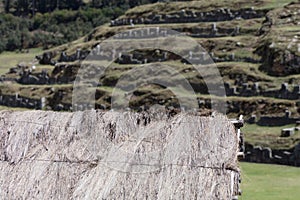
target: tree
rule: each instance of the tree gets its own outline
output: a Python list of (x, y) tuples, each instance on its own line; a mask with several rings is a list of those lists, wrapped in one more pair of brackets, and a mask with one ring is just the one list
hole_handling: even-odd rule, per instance
[(6, 49), (10, 51), (20, 48), (21, 48), (22, 42), (21, 44), (21, 40), (20, 33), (16, 31), (13, 34), (9, 35), (7, 41), (6, 45)]
[(2, 53), (6, 48), (6, 41), (2, 40), (0, 40), (0, 53)]
[(8, 13), (10, 12), (10, 8), (11, 4), (10, 6), (11, 1), (9, 0), (4, 0), (4, 2), (5, 12)]
[(36, 11), (36, 0), (32, 0), (29, 7), (30, 7), (32, 14), (32, 16), (34, 16)]

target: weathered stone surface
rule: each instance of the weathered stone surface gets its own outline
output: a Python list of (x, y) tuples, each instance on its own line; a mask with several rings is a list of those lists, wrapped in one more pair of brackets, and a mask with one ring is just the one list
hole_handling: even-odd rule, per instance
[(286, 149), (272, 149), (268, 147), (255, 146), (248, 144), (246, 144), (245, 152), (245, 158), (242, 160), (249, 162), (265, 163), (276, 164), (288, 165), (295, 166), (299, 166), (300, 161), (299, 152), (299, 144), (294, 147), (296, 148)]
[(296, 32), (300, 30), (299, 27), (300, 14), (299, 12), (300, 6), (300, 2), (295, 2), (281, 9), (277, 10), (270, 11), (267, 15), (264, 24), (260, 30), (262, 36), (260, 41), (261, 45), (255, 51), (262, 56), (263, 66), (262, 64), (261, 69), (267, 72), (272, 75), (279, 76), (284, 76), (292, 74), (300, 74), (300, 61), (299, 42), (298, 37)]
[(237, 10), (223, 9), (215, 10), (204, 12), (195, 12), (187, 10), (174, 12), (167, 14), (152, 14), (148, 15), (145, 19), (140, 17), (128, 18), (121, 18), (111, 21), (111, 26), (117, 26), (137, 24), (152, 24), (175, 23), (185, 23), (206, 22), (227, 21), (236, 19), (237, 18), (250, 19), (263, 17), (266, 14), (267, 10), (254, 10), (251, 8), (244, 8)]
[(238, 139), (233, 126), (224, 116), (203, 117), (186, 114), (180, 114), (170, 118), (166, 114), (129, 113), (88, 111), (71, 113), (63, 113), (30, 111), (32, 112), (0, 112), (0, 199), (7, 199), (144, 199), (148, 198), (153, 199), (229, 199), (238, 194), (238, 186), (239, 174), (237, 164)]
[(55, 61), (52, 59), (56, 56), (54, 52), (46, 52), (44, 53), (42, 54), (44, 55), (36, 56), (36, 57), (39, 61), (40, 64), (53, 65), (55, 64)]

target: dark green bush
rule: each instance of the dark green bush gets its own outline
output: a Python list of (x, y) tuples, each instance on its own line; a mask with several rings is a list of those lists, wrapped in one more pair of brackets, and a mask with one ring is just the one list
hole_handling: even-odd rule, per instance
[(20, 17), (9, 14), (0, 13), (0, 33), (2, 37), (0, 44), (0, 52), (4, 50), (14, 51), (18, 49), (38, 47), (48, 48), (66, 43), (76, 39), (90, 32), (94, 28), (110, 21), (111, 19), (123, 14), (123, 10), (119, 8), (107, 8), (99, 9), (87, 7), (77, 10), (56, 10), (52, 12), (43, 14), (41, 13), (37, 13), (32, 17), (29, 16), (25, 17)]
[(5, 49), (6, 51), (6, 45), (7, 41), (3, 40), (0, 40), (0, 53), (2, 53)]
[(6, 46), (6, 50), (12, 51), (18, 49), (22, 48), (21, 47), (21, 34), (17, 31), (12, 32), (9, 36), (8, 34)]

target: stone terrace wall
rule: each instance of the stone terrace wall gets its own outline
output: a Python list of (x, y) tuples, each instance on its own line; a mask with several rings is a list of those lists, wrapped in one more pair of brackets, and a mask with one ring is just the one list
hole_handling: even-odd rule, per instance
[(248, 144), (246, 144), (245, 153), (245, 158), (242, 160), (249, 162), (265, 163), (274, 164), (278, 164), (294, 166), (300, 166), (300, 142), (299, 144), (294, 147), (296, 148), (288, 149), (272, 149), (268, 147), (255, 146)]
[(33, 109), (43, 109), (43, 108), (45, 105), (45, 98), (37, 99), (30, 98), (21, 96), (17, 94), (15, 95), (2, 95), (4, 94), (0, 95), (0, 105), (11, 107), (19, 107)]
[(196, 12), (187, 10), (182, 10), (178, 12), (174, 12), (169, 14), (152, 14), (144, 18), (139, 18), (135, 17), (129, 18), (122, 18), (111, 21), (111, 26), (131, 25), (138, 24), (150, 24), (173, 23), (185, 23), (206, 22), (229, 21), (238, 18), (249, 19), (256, 18), (260, 18), (264, 16), (267, 12), (267, 10), (255, 10), (252, 8), (246, 8), (238, 10), (232, 10), (228, 8), (223, 8), (207, 12)]

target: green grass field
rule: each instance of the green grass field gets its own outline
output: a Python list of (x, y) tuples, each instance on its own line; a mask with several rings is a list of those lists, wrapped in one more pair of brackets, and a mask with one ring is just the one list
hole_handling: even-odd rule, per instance
[(246, 123), (244, 127), (243, 126), (242, 131), (245, 135), (245, 141), (249, 143), (254, 145), (258, 145), (266, 147), (270, 147), (273, 149), (283, 149), (281, 148), (289, 149), (295, 146), (300, 140), (300, 135), (299, 131), (296, 131), (294, 135), (290, 137), (280, 137), (282, 129), (295, 127), (295, 124), (291, 124), (283, 126), (276, 126), (272, 127), (264, 126), (260, 126), (256, 124), (248, 124)]
[(4, 74), (4, 73), (8, 72), (9, 68), (15, 67), (18, 64), (22, 62), (26, 63), (27, 64), (33, 62), (34, 62), (34, 60), (35, 56), (42, 53), (42, 49), (38, 48), (34, 48), (36, 49), (30, 49), (28, 53), (24, 53), (8, 52), (4, 52), (0, 54), (0, 75)]
[(274, 165), (261, 164), (247, 163), (241, 163), (242, 179), (242, 196), (238, 199), (245, 200), (296, 200), (300, 199), (300, 168), (292, 167), (288, 166)]
[(4, 111), (2, 110), (9, 111), (23, 111), (32, 110), (30, 109), (24, 108), (14, 107), (0, 106), (0, 111)]

